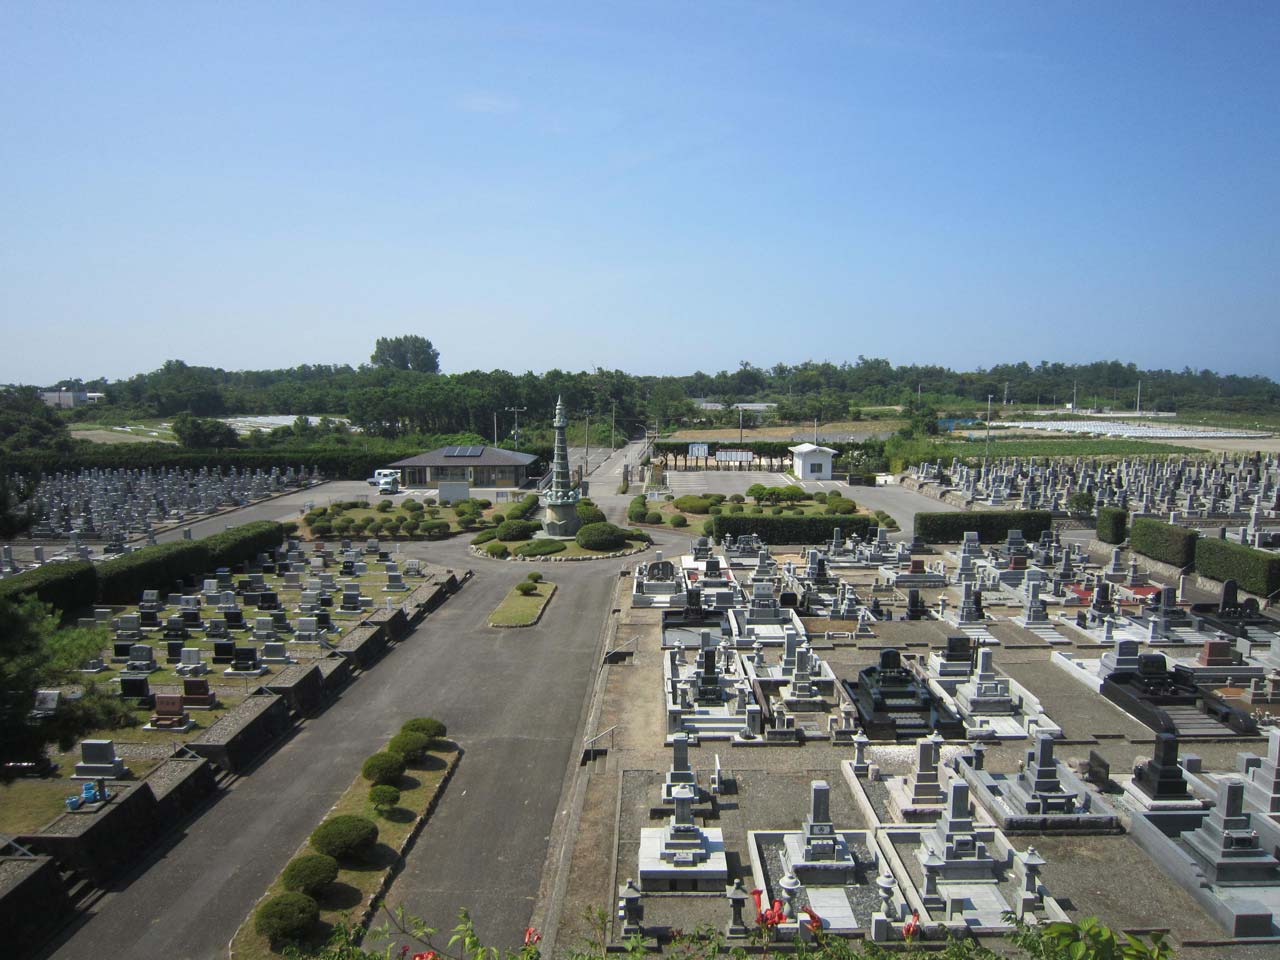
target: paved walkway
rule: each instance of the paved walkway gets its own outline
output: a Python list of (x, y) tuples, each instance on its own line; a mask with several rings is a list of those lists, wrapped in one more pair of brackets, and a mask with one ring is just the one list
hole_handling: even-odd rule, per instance
[(294, 736), (229, 789), (137, 871), (126, 878), (47, 951), (60, 958), (136, 957), (225, 958), (227, 943), (263, 891), (358, 772), (361, 762), (413, 715), (436, 715), (467, 751), (437, 813), (411, 857), (395, 893), (414, 912), (451, 927), (458, 906), (469, 906), (488, 942), (514, 946), (528, 921), (567, 761), (575, 745), (580, 708), (597, 665), (591, 655), (620, 562), (543, 565), (561, 587), (540, 628), (502, 632), (487, 627), (488, 613), (530, 567), (474, 559), (461, 538), (441, 543), (413, 545), (404, 551), (459, 569), (476, 568), (477, 576), (435, 613), (411, 637), (353, 683), (324, 713), (300, 726)]

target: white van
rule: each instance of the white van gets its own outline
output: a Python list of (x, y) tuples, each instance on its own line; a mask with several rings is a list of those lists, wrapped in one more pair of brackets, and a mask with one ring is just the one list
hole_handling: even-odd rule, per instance
[(394, 480), (398, 484), (400, 477), (400, 471), (395, 469), (379, 469), (374, 471), (373, 476), (367, 480), (368, 484), (372, 486), (379, 487), (387, 480)]
[(400, 488), (398, 476), (394, 476), (381, 479), (378, 484), (378, 492), (381, 494), (394, 494), (400, 492)]

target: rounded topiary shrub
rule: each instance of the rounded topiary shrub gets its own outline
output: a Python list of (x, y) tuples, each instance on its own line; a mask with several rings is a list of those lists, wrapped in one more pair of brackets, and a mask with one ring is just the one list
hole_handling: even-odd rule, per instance
[(395, 752), (386, 751), (373, 754), (366, 759), (362, 768), (362, 777), (374, 783), (395, 784), (406, 769), (403, 755)]
[(534, 571), (527, 574), (527, 580), (534, 583), (538, 583), (543, 579), (543, 575), (540, 572)]
[(401, 728), (401, 732), (413, 732), (422, 734), (433, 740), (445, 736), (447, 729), (444, 723), (432, 717), (416, 717), (405, 721)]
[(535, 593), (537, 589), (537, 584), (530, 582), (524, 581), (516, 585), (516, 589), (519, 594), (523, 596), (529, 596)]
[(495, 541), (486, 545), (485, 549), (488, 556), (499, 559), (505, 559), (509, 557), (510, 552), (505, 543)]
[(281, 879), (286, 890), (303, 893), (309, 896), (315, 896), (337, 878), (339, 869), (336, 859), (326, 854), (314, 853), (299, 856), (290, 861), (283, 872)]
[(661, 513), (656, 511), (648, 512), (644, 517), (644, 522), (648, 524), (660, 524), (664, 521)]
[(577, 531), (576, 542), (585, 549), (594, 550), (618, 550), (626, 545), (626, 532), (612, 524), (605, 522), (584, 525)]
[(369, 852), (377, 841), (378, 829), (374, 822), (365, 817), (351, 814), (333, 816), (324, 822), (311, 834), (310, 843), (318, 851), (340, 861), (361, 858)]
[(387, 810), (396, 806), (400, 802), (401, 793), (396, 787), (384, 784), (374, 784), (369, 791), (369, 801), (377, 810)]
[(516, 520), (509, 519), (502, 522), (496, 529), (496, 536), (499, 541), (510, 542), (530, 539), (542, 526), (538, 521)]
[(672, 527), (681, 528), (687, 526), (688, 521), (683, 514), (675, 514), (670, 519), (670, 524)]
[(703, 522), (701, 529), (703, 536), (712, 536), (714, 533), (714, 520), (708, 519)]
[(402, 731), (391, 738), (387, 747), (388, 751), (400, 755), (408, 762), (420, 761), (425, 755), (431, 744), (431, 738), (423, 734), (411, 731), (407, 732)]
[(273, 946), (295, 942), (308, 934), (319, 921), (319, 909), (315, 900), (305, 894), (297, 892), (287, 892), (270, 898), (259, 905), (254, 914), (254, 929), (259, 935), (268, 939)]

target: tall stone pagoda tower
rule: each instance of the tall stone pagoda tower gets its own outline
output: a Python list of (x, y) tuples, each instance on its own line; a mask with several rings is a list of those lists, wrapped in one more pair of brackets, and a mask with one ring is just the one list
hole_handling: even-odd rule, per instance
[(562, 399), (558, 397), (553, 424), (555, 435), (551, 484), (541, 496), (545, 511), (544, 528), (551, 537), (573, 537), (581, 524), (576, 510), (581, 492), (572, 486), (568, 457), (566, 435), (567, 419)]

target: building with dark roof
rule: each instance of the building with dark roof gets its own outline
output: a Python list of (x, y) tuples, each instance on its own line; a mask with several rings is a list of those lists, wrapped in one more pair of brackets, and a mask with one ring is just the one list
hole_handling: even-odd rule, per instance
[(531, 477), (531, 469), (538, 459), (533, 455), (491, 446), (472, 445), (444, 447), (390, 464), (390, 468), (400, 469), (403, 486), (437, 488), (440, 482), (465, 481), (477, 487), (512, 488), (521, 486)]

